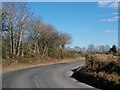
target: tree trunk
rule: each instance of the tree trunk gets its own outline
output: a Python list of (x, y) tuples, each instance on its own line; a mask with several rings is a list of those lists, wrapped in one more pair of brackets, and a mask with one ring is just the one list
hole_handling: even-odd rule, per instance
[(24, 45), (22, 41), (21, 42), (21, 55), (23, 58), (24, 54), (24, 48), (23, 50)]
[(36, 47), (37, 51), (38, 55), (40, 53), (39, 48), (38, 42), (37, 44), (37, 49)]
[(40, 55), (42, 55), (43, 47), (44, 46), (40, 44), (39, 47), (39, 51)]
[(37, 43), (35, 41), (34, 48), (34, 53), (36, 53), (37, 49), (36, 50), (37, 46)]
[(20, 35), (18, 40), (17, 51), (17, 58), (20, 54), (20, 48), (22, 41), (22, 30), (20, 30)]
[(9, 37), (10, 39), (10, 57), (12, 57), (12, 45), (11, 34), (11, 29), (10, 31)]
[(43, 51), (42, 56), (46, 56), (44, 55), (46, 54), (48, 49), (46, 45), (45, 44)]
[(13, 35), (14, 37), (12, 28), (11, 26), (10, 31), (10, 54), (12, 58), (14, 54), (14, 39)]
[(12, 56), (16, 55), (15, 54), (15, 49), (14, 36), (14, 32), (15, 31), (11, 30), (11, 48)]

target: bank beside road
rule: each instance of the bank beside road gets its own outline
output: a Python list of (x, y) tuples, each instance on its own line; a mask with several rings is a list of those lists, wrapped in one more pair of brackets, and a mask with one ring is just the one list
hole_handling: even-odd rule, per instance
[(117, 56), (102, 54), (101, 55), (95, 54), (97, 55), (87, 55), (86, 58), (86, 65), (82, 67), (74, 69), (73, 70), (74, 73), (73, 73), (72, 77), (76, 79), (80, 82), (84, 82), (85, 83), (93, 86), (97, 88), (104, 89), (112, 89), (119, 90), (120, 88), (120, 60), (119, 56)]

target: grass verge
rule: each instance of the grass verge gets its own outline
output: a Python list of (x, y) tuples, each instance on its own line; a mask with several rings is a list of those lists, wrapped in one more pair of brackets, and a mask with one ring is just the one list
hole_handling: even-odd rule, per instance
[(30, 62), (22, 62), (22, 60), (19, 62), (18, 60), (14, 60), (13, 62), (13, 58), (11, 62), (11, 60), (3, 60), (4, 62), (2, 64), (2, 72), (6, 72), (15, 70), (24, 68), (28, 68), (38, 66), (42, 66), (52, 64), (61, 63), (66, 62), (77, 61), (83, 58), (79, 57), (77, 58), (68, 58), (62, 59), (48, 58), (40, 59), (42, 58), (34, 58), (30, 60), (28, 61)]

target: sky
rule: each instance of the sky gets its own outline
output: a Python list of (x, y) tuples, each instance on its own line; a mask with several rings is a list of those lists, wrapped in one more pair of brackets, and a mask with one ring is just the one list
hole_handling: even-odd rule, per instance
[(67, 33), (71, 35), (72, 37), (72, 43), (68, 45), (71, 47), (78, 46), (82, 47), (86, 47), (90, 44), (94, 44), (95, 46), (102, 45), (110, 45), (117, 44), (118, 42), (118, 7), (117, 3), (103, 2), (63, 2), (29, 2), (28, 5), (30, 8), (31, 12), (33, 12), (35, 16), (39, 16), (41, 17), (43, 22), (48, 24), (52, 24), (59, 32)]

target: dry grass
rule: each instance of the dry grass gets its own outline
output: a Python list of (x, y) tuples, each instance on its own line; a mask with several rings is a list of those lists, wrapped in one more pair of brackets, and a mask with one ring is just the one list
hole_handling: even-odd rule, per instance
[(90, 55), (86, 55), (86, 59), (89, 59), (87, 60), (92, 59), (93, 60), (97, 60), (101, 62), (105, 62), (118, 61), (120, 58), (120, 56), (115, 56), (111, 54), (96, 54), (92, 55), (88, 54)]
[[(79, 80), (83, 80), (82, 81), (92, 85), (96, 87), (103, 88), (103, 89), (108, 88), (112, 88), (117, 89), (115, 88), (120, 88), (120, 56), (114, 56), (110, 54), (111, 55), (101, 54), (97, 54), (93, 55), (86, 55), (86, 65), (80, 69), (79, 68), (75, 70), (73, 76)], [(87, 81), (84, 81), (85, 80)], [(95, 84), (97, 85), (94, 85)]]
[(118, 56), (114, 56), (111, 54), (95, 54), (96, 59), (99, 60), (103, 62), (108, 61), (106, 62), (111, 61), (117, 61), (118, 60)]
[(4, 72), (11, 71), (19, 69), (28, 68), (38, 66), (43, 66), (51, 64), (60, 63), (69, 62), (73, 61), (77, 61), (81, 59), (81, 57), (77, 58), (72, 59), (74, 58), (64, 59), (53, 59), (55, 58), (51, 59), (50, 58), (46, 59), (39, 59), (41, 58), (35, 59), (34, 57), (34, 60), (30, 60), (30, 62), (29, 63), (25, 63), (19, 62), (15, 60), (14, 59), (14, 63), (13, 61), (11, 64), (9, 60), (3, 60), (4, 62), (2, 64), (2, 71)]

